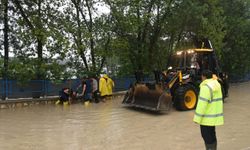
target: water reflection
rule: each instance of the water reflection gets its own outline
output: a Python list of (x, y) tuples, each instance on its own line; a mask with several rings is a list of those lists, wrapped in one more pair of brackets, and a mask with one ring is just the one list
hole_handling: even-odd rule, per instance
[[(76, 150), (80, 149), (95, 150), (126, 149), (157, 149), (161, 149), (162, 147), (152, 141), (157, 141), (162, 143), (166, 143), (165, 140), (174, 140), (166, 135), (166, 132), (170, 132), (169, 129), (174, 128), (173, 123), (169, 123), (168, 120), (173, 118), (168, 114), (154, 113), (142, 110), (128, 108), (124, 108), (121, 103), (122, 98), (116, 98), (105, 103), (93, 104), (86, 106), (82, 104), (75, 104), (68, 107), (52, 105), (40, 105), (23, 108), (13, 109), (8, 109), (0, 110), (0, 149), (9, 150), (18, 148), (20, 150), (32, 150), (36, 149), (41, 150), (47, 149), (56, 150)], [(164, 128), (169, 130), (163, 132)], [(176, 112), (173, 110), (172, 114)]]

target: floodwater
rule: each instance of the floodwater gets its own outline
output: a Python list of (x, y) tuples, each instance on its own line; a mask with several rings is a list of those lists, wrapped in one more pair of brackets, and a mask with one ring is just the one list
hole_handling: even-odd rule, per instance
[[(0, 150), (201, 150), (205, 149), (200, 133), (198, 125), (192, 122), (194, 111), (179, 112), (173, 109), (167, 114), (155, 113), (138, 109), (131, 109), (121, 105), (122, 97), (117, 97), (104, 103), (84, 105), (82, 104), (75, 104), (67, 107), (51, 105), (37, 105), (28, 107), (12, 109), (4, 109), (0, 110)], [(229, 91), (230, 96), (224, 104), (225, 114), (225, 125), (216, 128), (218, 141), (218, 150), (250, 150), (250, 82), (238, 84), (233, 84)]]

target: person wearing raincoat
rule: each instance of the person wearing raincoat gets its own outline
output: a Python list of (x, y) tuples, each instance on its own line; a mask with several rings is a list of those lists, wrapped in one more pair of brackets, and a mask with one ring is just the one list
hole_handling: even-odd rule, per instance
[(107, 77), (107, 84), (108, 92), (108, 96), (112, 96), (113, 92), (114, 85), (114, 81), (109, 77)]
[(108, 77), (106, 74), (102, 76), (99, 81), (99, 89), (101, 97), (101, 99), (104, 103), (105, 101), (105, 99), (108, 94), (108, 90), (107, 83)]
[(200, 90), (198, 102), (195, 112), (194, 118), (193, 121), (200, 125), (200, 129), (202, 137), (205, 143), (206, 149), (207, 150), (215, 150), (217, 149), (217, 145), (216, 130), (215, 131), (216, 126), (222, 125), (224, 124), (223, 103), (223, 99), (222, 92), (220, 84), (217, 80), (213, 78), (213, 73), (209, 70), (204, 70), (202, 73), (202, 82), (200, 85)]

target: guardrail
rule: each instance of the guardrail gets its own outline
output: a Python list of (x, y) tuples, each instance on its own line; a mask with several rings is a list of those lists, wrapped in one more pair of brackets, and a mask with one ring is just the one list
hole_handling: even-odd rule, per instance
[[(49, 96), (51, 97), (37, 98), (21, 98), (8, 100), (2, 101), (0, 101), (0, 109), (12, 109), (16, 108), (27, 107), (35, 105), (38, 105), (55, 104), (55, 103), (59, 98), (59, 96)], [(119, 91), (121, 92), (116, 92), (112, 94), (113, 98), (118, 97), (125, 95), (126, 91)]]
[[(56, 83), (53, 82), (48, 80), (32, 80), (29, 82), (25, 84), (19, 84), (17, 81), (13, 80), (0, 80), (0, 102), (6, 95), (6, 100), (10, 99), (25, 98), (32, 98), (36, 99), (37, 98), (41, 98), (53, 96), (58, 96), (62, 88), (67, 87), (72, 89), (75, 90), (81, 82), (81, 80), (79, 79), (74, 79), (70, 80), (66, 80)], [(126, 90), (129, 88), (130, 84), (134, 82), (136, 80), (133, 78), (115, 78), (113, 79), (115, 83), (114, 92), (117, 92)]]
[[(6, 99), (29, 98), (35, 98), (33, 99), (39, 98), (43, 98), (53, 96), (58, 96), (62, 88), (67, 87), (71, 88), (71, 89), (75, 90), (77, 86), (81, 83), (81, 80), (79, 79), (66, 80), (59, 82), (56, 83), (49, 80), (32, 80), (26, 84), (22, 85), (17, 82), (18, 81), (12, 80), (6, 80), (0, 79), (0, 102), (6, 95)], [(126, 78), (113, 78), (113, 79), (115, 83), (114, 92), (117, 92), (127, 90), (131, 84), (135, 82), (135, 78), (133, 77), (128, 77)], [(243, 78), (244, 77), (233, 76), (233, 74), (230, 78), (229, 76), (230, 82), (240, 82), (249, 81), (250, 79), (250, 73)], [(144, 78), (145, 81), (152, 79), (150, 78)]]

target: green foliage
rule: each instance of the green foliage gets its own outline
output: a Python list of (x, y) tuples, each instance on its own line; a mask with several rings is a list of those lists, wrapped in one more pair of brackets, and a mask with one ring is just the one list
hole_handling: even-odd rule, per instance
[(226, 31), (226, 35), (224, 39), (224, 45), (222, 53), (222, 59), (224, 68), (231, 74), (234, 75), (238, 75), (242, 76), (246, 73), (249, 73), (250, 69), (250, 49), (249, 51), (250, 45), (250, 19), (249, 21), (250, 15), (250, 2), (248, 1), (234, 0), (236, 1), (226, 1), (226, 0), (222, 2), (224, 9), (226, 17), (226, 25), (225, 29)]
[(0, 65), (1, 63), (0, 68), (0, 78), (1, 80), (4, 76), (4, 59), (0, 57)]
[(30, 63), (31, 62), (27, 60), (23, 61), (19, 61), (18, 59), (13, 59), (15, 60), (10, 61), (9, 66), (8, 78), (10, 79), (14, 79), (18, 81), (18, 83), (23, 84), (25, 84), (32, 79), (34, 79), (36, 74), (35, 73), (34, 66)]
[[(14, 54), (14, 58), (9, 59), (9, 78), (18, 80), (23, 83), (33, 79), (50, 79), (56, 81), (74, 77), (81, 78), (85, 76), (92, 76), (97, 75), (103, 71), (103, 67), (106, 67), (113, 75), (126, 76), (133, 74), (135, 70), (142, 70), (146, 73), (156, 69), (163, 70), (169, 62), (169, 57), (178, 49), (182, 49), (194, 46), (189, 43), (194, 37), (210, 39), (219, 57), (222, 61), (223, 68), (230, 73), (240, 74), (244, 74), (250, 71), (250, 19), (250, 2), (242, 0), (210, 0), (204, 1), (188, 0), (133, 0), (129, 1), (117, 0), (105, 0), (101, 1), (97, 0), (86, 0), (52, 1), (54, 0), (28, 1), (15, 0), (9, 2), (10, 12), (9, 22), (10, 28), (9, 34), (10, 40), (10, 47)], [(100, 5), (110, 8), (110, 13), (97, 13)], [(0, 20), (0, 27), (4, 23)], [(4, 33), (0, 31), (1, 38)], [(4, 40), (0, 38), (0, 43)], [(1, 65), (2, 74), (4, 72)]]
[(68, 56), (73, 62), (69, 65), (77, 70), (75, 74), (81, 74), (83, 71), (88, 72), (95, 72), (96, 75), (103, 68), (104, 64), (105, 57), (110, 56), (110, 47), (109, 43), (111, 34), (110, 33), (110, 26), (109, 22), (110, 16), (107, 14), (97, 14), (97, 7), (103, 3), (97, 0), (89, 1), (80, 0), (80, 1), (71, 0), (63, 3), (65, 9), (59, 21), (63, 24), (62, 31), (68, 36), (64, 39), (70, 43), (69, 46), (70, 51), (68, 52)]
[[(168, 57), (173, 53), (175, 49), (185, 48), (185, 43), (187, 39), (190, 40), (195, 37), (201, 38), (205, 37), (211, 39), (219, 55), (222, 40), (224, 36), (223, 26), (224, 28), (224, 22), (223, 11), (219, 4), (219, 1), (205, 1), (207, 2), (195, 1), (151, 1), (147, 0), (141, 1), (132, 1), (130, 4), (122, 1), (107, 0), (107, 3), (110, 7), (112, 16), (114, 16), (115, 30), (117, 37), (114, 47), (118, 57), (120, 58), (123, 70), (125, 68), (129, 69), (133, 68), (132, 72), (136, 70), (143, 70), (147, 72), (155, 69), (164, 70), (168, 62)], [(127, 62), (133, 65), (127, 65)]]
[[(44, 63), (39, 65), (39, 69), (37, 65), (39, 60), (35, 58), (24, 58), (20, 57), (18, 58), (12, 59), (9, 64), (8, 78), (13, 80), (17, 80), (19, 84), (25, 85), (26, 84), (31, 80), (36, 80), (37, 78), (37, 74), (39, 74), (41, 78), (39, 79), (49, 79), (53, 81), (61, 81), (69, 78), (73, 75), (68, 71), (67, 70), (67, 66), (60, 64), (55, 60), (50, 61), (50, 63)], [(3, 69), (1, 66), (1, 70), (3, 71)]]

